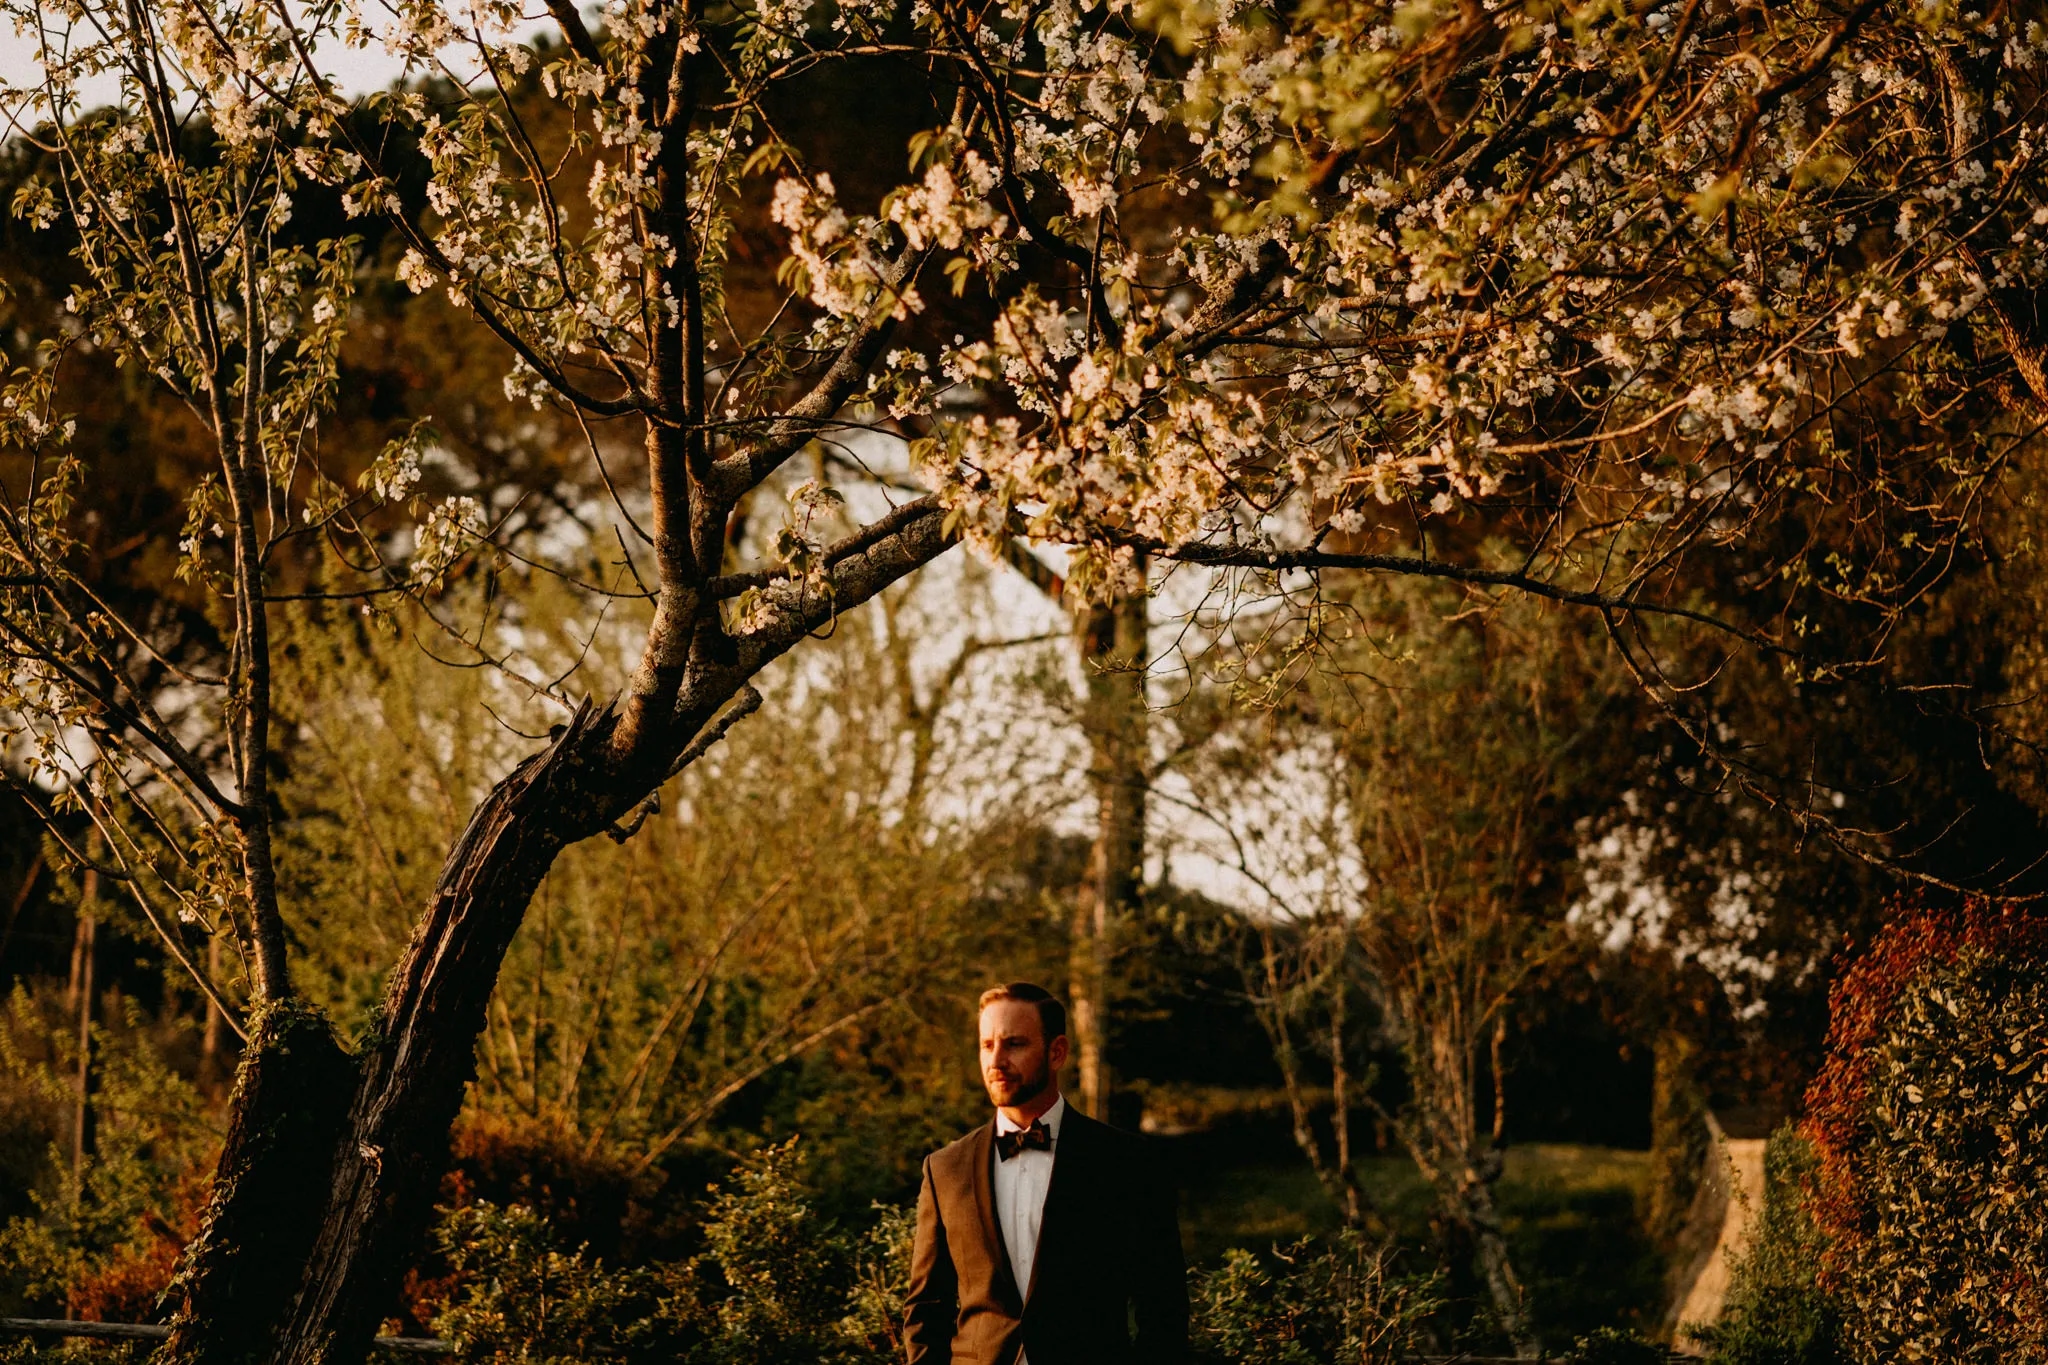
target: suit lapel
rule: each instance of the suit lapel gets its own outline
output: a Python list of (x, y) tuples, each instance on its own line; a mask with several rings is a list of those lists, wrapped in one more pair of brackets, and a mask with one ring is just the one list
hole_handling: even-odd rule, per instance
[(971, 1184), (986, 1254), (994, 1267), (994, 1278), (999, 1292), (1006, 1292), (1010, 1301), (1021, 1314), (1024, 1297), (1018, 1288), (1001, 1227), (993, 1189), (994, 1125), (992, 1121), (976, 1130), (971, 1147)]
[(1040, 1229), (1023, 1301), (1027, 1303), (1039, 1277), (1039, 1268), (1047, 1259), (1047, 1247), (1066, 1220), (1063, 1193), (1079, 1179), (1073, 1172), (1077, 1163), (1085, 1163), (1086, 1133), (1089, 1121), (1069, 1103), (1055, 1145), (1052, 1169), (1044, 1202)]

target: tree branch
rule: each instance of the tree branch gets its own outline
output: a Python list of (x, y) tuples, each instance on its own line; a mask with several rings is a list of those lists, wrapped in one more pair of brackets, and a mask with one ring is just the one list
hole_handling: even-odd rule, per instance
[(1399, 574), (1487, 586), (1510, 588), (1559, 602), (1603, 610), (1668, 616), (1689, 620), (1736, 637), (1765, 652), (1789, 658), (1801, 658), (1801, 653), (1758, 632), (1702, 611), (1635, 595), (1633, 591), (1616, 594), (1564, 587), (1521, 571), (1492, 570), (1445, 561), (1411, 556), (1326, 551), (1318, 549), (1270, 550), (1247, 546), (1195, 543), (1173, 546), (1141, 537), (1122, 541), (1159, 558), (1203, 566), (1252, 568), (1270, 571), (1346, 569)]
[[(719, 743), (737, 722), (758, 710), (763, 703), (762, 694), (750, 684), (742, 687), (733, 701), (685, 747), (671, 764), (664, 781), (675, 777)], [(647, 818), (660, 810), (660, 787), (658, 786), (631, 811), (603, 832), (614, 842), (622, 845), (638, 832)]]
[(602, 65), (602, 58), (595, 42), (572, 0), (547, 0), (547, 8), (559, 27), (569, 47), (582, 59), (594, 65)]
[(105, 685), (12, 625), (4, 616), (0, 616), (0, 634), (12, 638), (30, 655), (42, 660), (94, 701), (125, 730), (133, 733), (158, 751), (192, 784), (194, 789), (224, 815), (239, 821), (244, 813), (243, 803), (224, 797), (197, 757), (174, 737), (169, 726), (163, 723), (146, 697), (130, 689), (136, 704), (132, 710), (114, 700), (111, 685)]
[(832, 566), (825, 592), (815, 592), (804, 579), (784, 579), (769, 588), (772, 615), (768, 624), (738, 639), (741, 666), (749, 676), (804, 637), (945, 552), (955, 539), (945, 528), (947, 514), (935, 495), (905, 505), (841, 543), (863, 542)]
[[(935, 496), (929, 494), (894, 509), (889, 513), (825, 548), (822, 552), (822, 562), (829, 567), (865, 550), (917, 521), (938, 505)], [(718, 600), (731, 599), (750, 589), (767, 588), (790, 579), (793, 573), (786, 565), (769, 569), (726, 575), (710, 580), (706, 587), (707, 595)]]
[[(894, 327), (893, 314), (886, 313), (862, 326), (840, 351), (829, 368), (806, 395), (788, 407), (759, 440), (715, 461), (712, 482), (727, 503), (757, 484), (807, 443), (820, 425), (831, 418), (857, 390), (880, 355)], [(894, 293), (914, 280), (929, 252), (904, 252), (882, 281)]]

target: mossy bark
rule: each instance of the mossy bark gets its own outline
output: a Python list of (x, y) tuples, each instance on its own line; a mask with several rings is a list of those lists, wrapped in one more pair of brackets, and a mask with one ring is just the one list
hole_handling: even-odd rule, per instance
[(296, 1294), (325, 1202), (337, 1142), (357, 1070), (319, 1011), (298, 1001), (269, 1006), (254, 1017), (235, 1082), (227, 1136), (216, 1170), (212, 1196), (200, 1236), (190, 1245), (171, 1293), (177, 1304), (172, 1335), (156, 1359), (177, 1365), (245, 1365), (268, 1357), (279, 1325)]
[(605, 769), (605, 743), (616, 713), (585, 708), (550, 750), (529, 760), (495, 787), (478, 808), (444, 864), (433, 898), (388, 986), (377, 1035), (364, 1052), (332, 1162), (319, 1186), (314, 1236), (271, 1358), (278, 1365), (362, 1361), (428, 1228), (447, 1158), (449, 1133), (475, 1071), (475, 1047), (506, 951), (540, 882), (563, 848), (610, 823), (642, 788), (624, 786)]
[(1687, 1033), (1669, 1025), (1659, 1030), (1653, 1042), (1652, 1155), (1653, 1179), (1647, 1223), (1652, 1240), (1669, 1255), (1685, 1232), (1700, 1180), (1709, 1145), (1706, 1104), (1697, 1080), (1698, 1045)]

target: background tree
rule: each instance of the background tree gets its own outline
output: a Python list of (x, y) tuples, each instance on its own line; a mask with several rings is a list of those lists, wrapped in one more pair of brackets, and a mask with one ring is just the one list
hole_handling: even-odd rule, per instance
[[(1581, 893), (1567, 869), (1580, 818), (1615, 798), (1615, 751), (1600, 738), (1627, 727), (1635, 690), (1596, 635), (1560, 628), (1540, 603), (1490, 607), (1433, 584), (1356, 601), (1351, 641), (1331, 649), (1341, 671), (1286, 698), (1286, 721), (1239, 737), (1195, 788), (1227, 838), (1230, 864), (1261, 893), (1241, 955), (1248, 989), (1287, 1083), (1297, 1141), (1351, 1222), (1364, 1222), (1369, 1208), (1353, 1159), (1352, 1108), (1376, 1111), (1432, 1189), (1447, 1232), (1469, 1248), (1500, 1326), (1521, 1354), (1539, 1349), (1495, 1197), (1510, 1136), (1506, 1051), (1512, 1019), (1576, 950), (1567, 915)], [(1314, 1121), (1310, 1077), (1329, 1079), (1329, 1140)], [(1376, 1054), (1395, 1058), (1399, 1073), (1386, 1085), (1373, 1072)]]

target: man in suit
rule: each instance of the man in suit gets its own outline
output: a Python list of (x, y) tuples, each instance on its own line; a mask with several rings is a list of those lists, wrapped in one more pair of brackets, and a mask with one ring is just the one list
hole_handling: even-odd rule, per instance
[(1059, 1092), (1056, 1077), (1069, 1052), (1064, 1006), (1040, 987), (1021, 982), (992, 989), (980, 997), (979, 1032), (981, 1077), (996, 1111), (991, 1121), (929, 1157), (924, 1164), (906, 1315), (907, 1365), (1179, 1365), (1186, 1355), (1188, 1304), (1174, 1193), (1159, 1156), (1145, 1142), (1069, 1109)]

